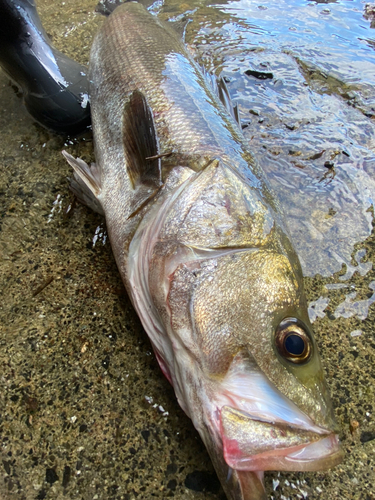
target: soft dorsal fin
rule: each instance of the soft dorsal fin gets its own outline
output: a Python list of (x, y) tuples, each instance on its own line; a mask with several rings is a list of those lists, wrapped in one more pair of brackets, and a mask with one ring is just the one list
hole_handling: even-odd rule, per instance
[(142, 185), (158, 188), (161, 184), (161, 175), (160, 160), (158, 148), (158, 144), (152, 112), (144, 96), (140, 91), (137, 90), (132, 93), (128, 102), (125, 106), (123, 116), (123, 142), (128, 174), (134, 189)]

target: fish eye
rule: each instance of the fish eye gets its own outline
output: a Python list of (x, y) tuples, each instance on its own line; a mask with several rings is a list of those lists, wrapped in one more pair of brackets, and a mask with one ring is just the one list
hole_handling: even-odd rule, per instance
[(304, 324), (296, 318), (285, 318), (279, 325), (275, 333), (275, 344), (278, 351), (281, 356), (288, 361), (295, 364), (302, 364), (307, 362), (311, 357), (313, 348), (311, 339)]

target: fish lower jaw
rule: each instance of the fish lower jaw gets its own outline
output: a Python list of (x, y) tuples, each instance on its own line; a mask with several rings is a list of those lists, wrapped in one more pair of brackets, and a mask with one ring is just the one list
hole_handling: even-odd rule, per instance
[(316, 442), (284, 449), (272, 450), (254, 455), (250, 456), (237, 455), (238, 448), (232, 444), (224, 443), (224, 458), (229, 467), (235, 470), (246, 472), (265, 471), (317, 471), (329, 469), (339, 464), (343, 459), (343, 454), (339, 444), (338, 435), (332, 434)]
[(312, 471), (323, 470), (333, 467), (342, 461), (343, 455), (337, 434), (327, 432), (323, 434), (292, 426), (287, 423), (261, 421), (253, 418), (249, 415), (229, 407), (223, 407), (220, 414), (220, 432), (223, 445), (224, 459), (228, 466), (237, 471), (265, 471), (269, 470), (300, 471)]

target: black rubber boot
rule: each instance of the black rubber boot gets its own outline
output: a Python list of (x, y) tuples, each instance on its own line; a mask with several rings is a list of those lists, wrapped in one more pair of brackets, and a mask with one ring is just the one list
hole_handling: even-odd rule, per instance
[(52, 46), (41, 23), (34, 0), (0, 0), (0, 64), (12, 80), (22, 88), (25, 105), (30, 114), (42, 125), (59, 133), (76, 134), (84, 130), (90, 123), (90, 114), (88, 100), (88, 84), (86, 68), (65, 56)]

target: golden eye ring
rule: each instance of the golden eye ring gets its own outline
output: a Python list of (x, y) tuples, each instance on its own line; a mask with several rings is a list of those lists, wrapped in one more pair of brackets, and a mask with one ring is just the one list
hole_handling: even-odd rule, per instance
[(294, 364), (303, 364), (308, 362), (312, 355), (313, 347), (311, 338), (302, 322), (296, 318), (285, 318), (279, 325), (275, 333), (275, 341), (276, 349), (283, 358)]

